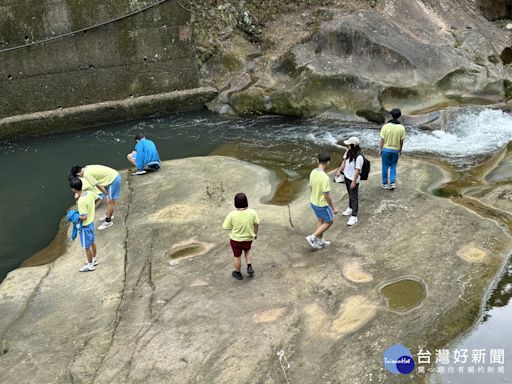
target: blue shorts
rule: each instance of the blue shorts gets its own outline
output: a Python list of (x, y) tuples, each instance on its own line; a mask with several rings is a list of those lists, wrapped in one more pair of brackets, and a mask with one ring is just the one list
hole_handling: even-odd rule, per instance
[(328, 223), (333, 222), (333, 212), (330, 206), (321, 207), (311, 204), (311, 206), (317, 217), (318, 218)]
[(102, 193), (101, 193), (97, 196), (96, 200), (101, 199), (102, 201), (105, 197), (106, 196)]
[(136, 155), (137, 157), (136, 153), (137, 152), (133, 153), (132, 153), (129, 155), (132, 160), (136, 161)]
[(94, 244), (95, 240), (94, 227), (94, 223), (92, 223), (87, 226), (82, 226), (81, 230), (80, 231), (80, 240), (82, 247), (86, 250), (90, 248), (92, 244)]
[(118, 199), (120, 195), (121, 183), (121, 177), (119, 174), (116, 178), (107, 188), (108, 195), (109, 199), (116, 200)]

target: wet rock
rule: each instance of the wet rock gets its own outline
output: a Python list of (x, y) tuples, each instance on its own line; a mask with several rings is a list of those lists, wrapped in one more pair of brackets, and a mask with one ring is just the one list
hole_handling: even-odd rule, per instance
[(378, 124), (382, 124), (385, 122), (385, 118), (380, 113), (369, 110), (356, 110), (356, 115), (364, 118), (368, 121), (377, 123)]
[[(197, 381), (223, 383), (283, 381), (284, 355), (291, 365), (285, 370), (290, 383), (309, 384), (321, 377), (326, 381), (345, 383), (366, 382), (369, 373), (376, 376), (382, 369), (382, 352), (397, 340), (409, 346), (426, 345), (430, 351), (439, 348), (470, 326), (478, 315), (482, 296), (510, 247), (510, 239), (499, 226), (447, 201), (417, 191), (429, 178), (431, 165), (405, 157), (399, 161), (399, 186), (393, 193), (380, 189), (379, 160), (371, 158), (375, 171), (360, 189), (360, 224), (348, 229), (340, 216), (328, 233), (331, 247), (313, 252), (304, 239), (315, 228), (315, 220), (308, 203), (308, 187), (305, 181), (297, 199), (284, 206), (266, 204), (275, 186), (275, 176), (269, 170), (234, 159), (216, 156), (165, 161), (160, 171), (144, 177), (123, 176), (123, 184), (114, 226), (97, 234), (99, 264), (96, 271), (81, 275), (77, 270), (85, 258), (78, 242), (70, 244), (63, 256), (50, 265), (12, 271), (0, 286), (0, 335), (9, 342), (9, 351), (1, 356), (0, 376), (4, 382), (32, 383), (35, 376), (41, 382), (66, 383), (71, 376), (75, 382), (118, 383), (136, 382), (159, 383), (188, 383)], [(226, 233), (221, 229), (222, 220), (232, 208), (233, 195), (241, 190), (247, 193), (251, 207), (256, 209), (262, 221), (258, 239), (253, 242), (255, 277), (249, 278), (242, 267), (243, 281), (232, 279), (232, 255)], [(379, 287), (404, 276), (414, 276), (425, 282), (429, 294), (409, 316), (400, 316), (387, 309)], [(467, 262), (458, 254), (468, 243), (471, 247), (486, 254), (479, 262)], [(339, 209), (346, 205), (345, 186), (332, 185), (333, 198)]]
[[(327, 7), (321, 8), (301, 3), (297, 4), (297, 12), (279, 12), (284, 4), (269, 1), (268, 6), (277, 10), (272, 16), (260, 12), (259, 6), (243, 3), (260, 16), (258, 23), (264, 43), (253, 44), (253, 48), (258, 54), (252, 70), (261, 80), (249, 85), (260, 89), (273, 100), (280, 97), (287, 98), (286, 102), (273, 103), (271, 113), (300, 116), (315, 116), (333, 108), (348, 115), (361, 114), (369, 121), (381, 123), (380, 112), (398, 106), (407, 114), (419, 114), (459, 103), (491, 103), (503, 100), (507, 91), (503, 81), (512, 79), (512, 72), (504, 69), (508, 62), (509, 38), (506, 31), (481, 17), (474, 17), (483, 9), (497, 5), (480, 4), (480, 9), (472, 1), (434, 0), (426, 4), (418, 0), (395, 0), (386, 6), (377, 6), (371, 2), (360, 0), (340, 7), (338, 3), (326, 1)], [(259, 114), (262, 104), (252, 101), (255, 110), (251, 112), (244, 108), (244, 115)], [(243, 60), (251, 59), (255, 56), (244, 54)]]

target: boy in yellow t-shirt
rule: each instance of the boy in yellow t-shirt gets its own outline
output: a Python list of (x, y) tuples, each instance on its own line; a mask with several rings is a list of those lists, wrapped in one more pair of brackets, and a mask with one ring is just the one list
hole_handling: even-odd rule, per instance
[(95, 195), (90, 191), (84, 191), (82, 187), (82, 181), (78, 178), (74, 178), (69, 181), (70, 187), (75, 195), (78, 195), (77, 206), (79, 218), (82, 222), (82, 225), (80, 231), (80, 242), (86, 253), (87, 261), (82, 268), (79, 269), (80, 272), (85, 272), (94, 271), (97, 265), (96, 252), (96, 248), (94, 230), (95, 202)]
[(242, 251), (245, 252), (247, 267), (247, 272), (250, 276), (254, 275), (254, 270), (252, 267), (253, 252), (252, 254), (252, 241), (256, 240), (260, 222), (259, 218), (255, 210), (248, 208), (248, 203), (247, 196), (243, 193), (235, 194), (234, 203), (236, 209), (228, 214), (223, 223), (223, 228), (230, 231), (229, 235), (230, 239), (230, 244), (233, 251), (234, 259), (234, 270), (231, 275), (239, 280), (244, 279), (240, 271), (241, 267), (241, 260)]
[(320, 153), (317, 159), (318, 167), (313, 170), (310, 174), (310, 187), (311, 193), (310, 200), (311, 206), (317, 218), (316, 231), (311, 235), (306, 237), (307, 241), (313, 249), (318, 249), (329, 246), (330, 242), (322, 238), (324, 233), (333, 225), (333, 214), (338, 214), (330, 195), (330, 181), (328, 176), (325, 171), (330, 161), (330, 155), (325, 153)]
[(98, 165), (90, 165), (84, 166), (74, 165), (70, 172), (73, 177), (77, 177), (84, 178), (91, 185), (98, 188), (105, 196), (107, 200), (107, 208), (106, 213), (103, 219), (105, 220), (98, 228), (98, 230), (103, 230), (112, 226), (113, 224), (112, 220), (116, 202), (120, 198), (121, 181), (121, 177), (118, 171), (109, 167)]

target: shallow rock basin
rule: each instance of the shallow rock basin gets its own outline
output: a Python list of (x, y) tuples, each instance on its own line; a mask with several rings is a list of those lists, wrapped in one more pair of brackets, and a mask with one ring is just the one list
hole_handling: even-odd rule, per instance
[(186, 243), (178, 244), (174, 246), (165, 253), (165, 257), (172, 260), (187, 258), (198, 256), (206, 253), (210, 250), (212, 246), (208, 244), (200, 242), (188, 242)]
[(413, 309), (419, 306), (426, 296), (426, 290), (424, 284), (416, 280), (409, 278), (405, 278), (385, 285), (381, 288), (381, 292), (385, 297), (387, 306), (392, 310), (400, 312), (405, 312)]

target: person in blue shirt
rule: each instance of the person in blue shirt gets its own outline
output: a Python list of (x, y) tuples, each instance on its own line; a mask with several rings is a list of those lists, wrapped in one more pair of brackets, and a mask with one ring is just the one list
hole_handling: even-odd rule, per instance
[(143, 133), (138, 133), (135, 137), (136, 144), (135, 146), (135, 150), (128, 154), (127, 157), (128, 161), (133, 165), (137, 167), (137, 171), (132, 174), (137, 175), (145, 174), (148, 171), (155, 171), (159, 169), (161, 161), (157, 150), (156, 146), (153, 141), (146, 139)]

